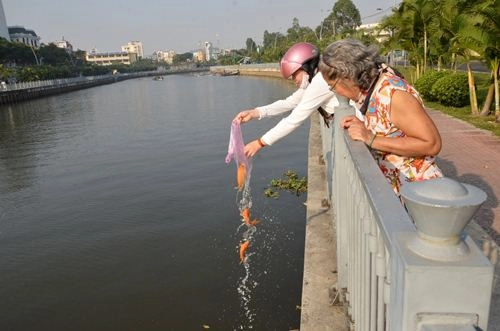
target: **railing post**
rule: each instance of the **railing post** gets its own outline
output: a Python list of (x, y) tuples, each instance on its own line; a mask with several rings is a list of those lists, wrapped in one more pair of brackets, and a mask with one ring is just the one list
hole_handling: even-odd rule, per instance
[(332, 195), (332, 187), (333, 165), (333, 154), (332, 154), (334, 150), (333, 145), (333, 130), (335, 126), (333, 120), (330, 124), (330, 126), (328, 129), (325, 124), (322, 116), (319, 116), (319, 120), (322, 140), (322, 160), (318, 160), (321, 162), (324, 162), (325, 166), (327, 186), (328, 202), (331, 203)]
[(458, 330), (473, 330), (476, 326), (486, 331), (487, 327), (494, 268), (474, 242), (463, 234), (463, 230), (479, 207), (486, 200), (486, 194), (475, 186), (459, 183), (447, 177), (418, 182), (407, 183), (402, 186), (401, 194), (406, 207), (416, 226), (417, 233), (395, 233), (393, 239), (391, 272), (392, 276), (390, 305), (392, 311), (389, 330), (440, 330), (447, 327)]
[(349, 217), (336, 206), (341, 206), (347, 204), (343, 199), (348, 199), (342, 191), (344, 187), (346, 179), (344, 169), (340, 163), (343, 155), (338, 155), (337, 152), (346, 149), (342, 147), (344, 130), (340, 130), (340, 120), (347, 115), (353, 115), (355, 112), (354, 108), (350, 106), (347, 98), (340, 96), (336, 96), (339, 102), (339, 106), (335, 108), (334, 122), (332, 123), (333, 129), (333, 150), (331, 154), (332, 160), (332, 166), (334, 174), (332, 177), (332, 199), (334, 203), (336, 212), (335, 216), (337, 239), (337, 257), (338, 279), (337, 288), (339, 290), (347, 287), (348, 279), (347, 281), (348, 273), (347, 269), (348, 261), (348, 233), (347, 235)]

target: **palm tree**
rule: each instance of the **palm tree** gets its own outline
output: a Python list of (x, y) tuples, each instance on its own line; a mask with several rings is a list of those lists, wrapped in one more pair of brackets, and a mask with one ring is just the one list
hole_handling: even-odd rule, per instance
[(411, 77), (415, 80), (419, 78), (422, 73), (424, 58), (422, 52), (422, 32), (421, 25), (418, 24), (414, 12), (407, 9), (410, 7), (403, 2), (399, 7), (393, 10), (393, 14), (383, 19), (381, 23), (381, 28), (392, 31), (392, 33), (387, 45), (386, 48), (391, 49), (403, 49), (409, 52), (410, 56), (410, 62), (414, 63), (416, 67), (415, 77)]
[(422, 38), (423, 54), (422, 72), (426, 71), (427, 64), (428, 48), (428, 37), (429, 29), (433, 21), (436, 17), (435, 13), (438, 5), (438, 2), (434, 0), (405, 0), (401, 5), (401, 9), (408, 15), (412, 18), (412, 27), (417, 34)]
[(484, 39), (484, 57), (492, 72), (495, 98), (495, 114), (496, 122), (500, 124), (500, 96), (498, 76), (499, 76), (500, 58), (500, 42), (499, 38), (500, 34), (500, 15), (498, 14), (500, 11), (500, 0), (488, 0), (483, 5), (478, 8), (478, 14), (482, 16), (484, 20), (479, 28), (482, 32)]
[(467, 71), (471, 111), (473, 115), (479, 115), (476, 91), (475, 82), (470, 63), (473, 59), (478, 57), (480, 54), (472, 49), (468, 44), (466, 39), (462, 38), (463, 34), (470, 31), (475, 22), (474, 18), (470, 15), (474, 4), (483, 0), (445, 0), (440, 3), (438, 11), (440, 14), (434, 23), (437, 27), (435, 37), (442, 40), (447, 45), (453, 61), (453, 66), (457, 65), (458, 56), (464, 59), (467, 66)]
[[(500, 50), (500, 41), (498, 37), (500, 34), (500, 17), (498, 14), (500, 11), (500, 0), (486, 0), (476, 4), (470, 14), (470, 21), (472, 24), (466, 29), (461, 30), (459, 34), (460, 42), (479, 54), (489, 67), (492, 73), (492, 83), (493, 87), (489, 89), (494, 91), (495, 99), (495, 114), (496, 122), (500, 124), (500, 99), (498, 78), (499, 72)], [(486, 104), (481, 114), (486, 115), (489, 111), (490, 105)]]

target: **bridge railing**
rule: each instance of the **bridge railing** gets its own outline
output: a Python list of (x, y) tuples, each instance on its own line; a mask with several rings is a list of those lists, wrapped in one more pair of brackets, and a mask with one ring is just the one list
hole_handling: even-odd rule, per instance
[(8, 84), (3, 83), (0, 87), (0, 91), (10, 91), (32, 89), (36, 89), (52, 87), (61, 87), (77, 85), (98, 81), (110, 79), (113, 75), (103, 75), (99, 76), (86, 76), (70, 78), (55, 79), (35, 81), (24, 82), (20, 82)]
[[(354, 110), (345, 100), (341, 100), (341, 106), (336, 110), (334, 122), (329, 129), (322, 125), (323, 153), (327, 173), (329, 194), (333, 210), (333, 221), (336, 229), (338, 282), (335, 286), (337, 304), (345, 304), (352, 328), (356, 330), (388, 330), (392, 331), (411, 330), (439, 330), (450, 327), (454, 330), (486, 330), (487, 326), (494, 268), (469, 237), (465, 239), (462, 230), (485, 198), (484, 192), (473, 192), (472, 201), (452, 192), (474, 189), (456, 182), (434, 180), (404, 184), (408, 189), (404, 192), (406, 209), (395, 194), (365, 145), (350, 138), (338, 125), (343, 115), (354, 114)], [(457, 214), (467, 218), (463, 227), (457, 219)], [(454, 233), (442, 233), (449, 229), (454, 229)]]
[(121, 80), (142, 77), (146, 75), (163, 74), (167, 71), (158, 71), (156, 72), (120, 73), (116, 74), (110, 74), (94, 76), (84, 76), (69, 78), (65, 78), (44, 80), (24, 82), (19, 82), (7, 84), (3, 81), (0, 85), (0, 92), (23, 90), (31, 90), (63, 87), (83, 85), (112, 80)]

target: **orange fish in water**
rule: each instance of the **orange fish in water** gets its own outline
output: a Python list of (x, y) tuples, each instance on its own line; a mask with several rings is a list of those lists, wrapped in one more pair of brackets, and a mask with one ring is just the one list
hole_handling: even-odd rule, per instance
[(260, 224), (260, 221), (256, 219), (252, 220), (254, 221), (250, 221), (247, 223), (246, 224), (250, 226), (254, 226), (258, 224), (259, 222)]
[(246, 177), (246, 168), (244, 164), (242, 163), (240, 163), (237, 170), (237, 187), (240, 192), (243, 188), (245, 183)]
[(248, 224), (249, 221), (250, 223), (250, 217), (249, 208), (245, 208), (245, 210), (244, 208), (240, 215), (242, 216), (244, 221)]
[(247, 226), (254, 226), (259, 223), (261, 222), (256, 219), (255, 219), (252, 221), (250, 221), (250, 217), (249, 208), (245, 208), (241, 213), (241, 217), (242, 216), (244, 221)]
[(243, 263), (245, 259), (245, 253), (248, 247), (250, 242), (249, 240), (246, 240), (241, 243), (240, 244), (239, 250), (240, 262)]

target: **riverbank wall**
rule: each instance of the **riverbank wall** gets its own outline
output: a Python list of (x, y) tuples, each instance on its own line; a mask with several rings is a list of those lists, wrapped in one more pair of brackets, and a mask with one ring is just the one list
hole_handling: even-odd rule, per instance
[(264, 64), (248, 64), (242, 65), (220, 66), (214, 66), (210, 67), (210, 72), (214, 74), (218, 74), (226, 72), (236, 72), (241, 75), (254, 76), (273, 77), (278, 78), (282, 78), (281, 74), (279, 70), (279, 63), (266, 63)]
[(235, 72), (240, 75), (245, 75), (281, 78), (278, 62), (270, 64), (256, 64), (225, 66), (199, 67), (185, 67), (166, 70), (148, 72), (115, 74), (111, 75), (81, 77), (17, 83), (0, 86), (0, 105), (10, 104), (43, 97), (70, 92), (102, 85), (110, 84), (130, 79), (178, 74), (184, 74), (206, 72), (214, 74), (219, 74), (222, 72)]
[(210, 71), (208, 67), (202, 67), (200, 68), (190, 68), (178, 70), (169, 70), (134, 73), (128, 73), (97, 76), (90, 76), (61, 79), (16, 83), (7, 85), (7, 84), (0, 86), (0, 105), (9, 104), (48, 96), (52, 95), (65, 93), (77, 90), (89, 88), (102, 85), (110, 84), (130, 79), (168, 75), (175, 74), (180, 74), (202, 72)]

